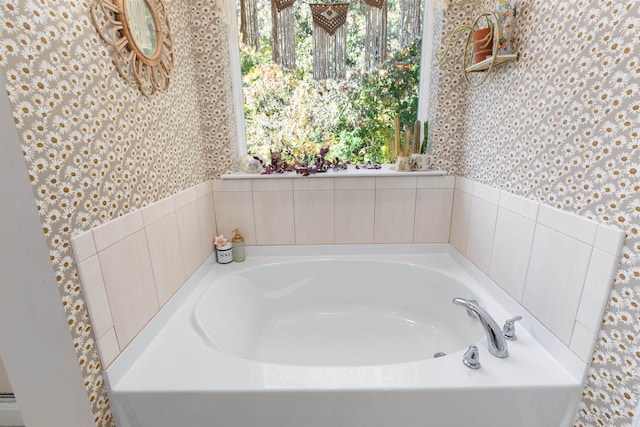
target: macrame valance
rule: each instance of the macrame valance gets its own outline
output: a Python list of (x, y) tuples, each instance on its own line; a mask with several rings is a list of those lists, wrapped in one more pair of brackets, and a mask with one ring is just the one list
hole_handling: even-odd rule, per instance
[(274, 62), (286, 69), (292, 70), (296, 68), (295, 53), (295, 23), (294, 8), (295, 0), (271, 0), (272, 8), (272, 33), (273, 45), (272, 58)]
[[(347, 18), (350, 2), (342, 3), (309, 3), (313, 21), (313, 38), (314, 80), (330, 79), (346, 79), (346, 62)], [(294, 7), (297, 0), (271, 0), (272, 18), (272, 37), (273, 43), (272, 56), (273, 62), (291, 71), (296, 68), (295, 18)], [(388, 0), (362, 0), (365, 5), (366, 32), (365, 37), (365, 69), (370, 70), (382, 64), (387, 58), (387, 20)], [(259, 38), (256, 0), (240, 0), (242, 42), (257, 50), (259, 46)], [(401, 9), (403, 26), (406, 21), (411, 28), (401, 30), (402, 40), (413, 41), (415, 30), (415, 24), (410, 18), (418, 13), (417, 23), (419, 27), (419, 18), (420, 0), (399, 0), (402, 5)], [(414, 7), (417, 3), (417, 12)]]
[(334, 4), (309, 4), (312, 14), (314, 24), (321, 28), (330, 35), (334, 35), (338, 30), (346, 24), (347, 15), (349, 6), (349, 3), (338, 3)]
[(346, 79), (346, 42), (347, 38), (346, 23), (349, 3), (336, 3), (334, 4), (309, 4), (311, 10), (313, 21), (313, 38), (314, 80), (337, 79)]
[(365, 4), (365, 26), (366, 30), (365, 39), (365, 66), (366, 70), (370, 70), (382, 64), (386, 60), (387, 56), (387, 0), (364, 0)]

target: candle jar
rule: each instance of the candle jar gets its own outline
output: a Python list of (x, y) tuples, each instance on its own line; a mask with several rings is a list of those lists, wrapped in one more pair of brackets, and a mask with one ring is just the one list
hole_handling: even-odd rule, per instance
[(227, 264), (233, 261), (232, 247), (231, 243), (227, 242), (223, 245), (216, 245), (216, 254), (217, 262), (221, 264)]

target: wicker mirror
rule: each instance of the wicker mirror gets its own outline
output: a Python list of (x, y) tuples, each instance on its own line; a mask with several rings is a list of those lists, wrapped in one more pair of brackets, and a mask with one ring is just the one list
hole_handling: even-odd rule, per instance
[(158, 91), (167, 91), (170, 83), (170, 79), (173, 68), (173, 45), (170, 26), (165, 5), (163, 0), (95, 0), (91, 8), (91, 15), (98, 32), (104, 41), (115, 48), (116, 66), (122, 77), (132, 83), (136, 82), (143, 93), (148, 96), (155, 96)]

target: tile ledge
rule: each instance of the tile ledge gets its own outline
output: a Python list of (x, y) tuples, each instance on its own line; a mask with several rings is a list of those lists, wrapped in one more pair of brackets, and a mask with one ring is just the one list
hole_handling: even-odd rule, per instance
[(254, 174), (237, 172), (229, 174), (221, 175), (221, 179), (226, 180), (259, 179), (307, 178), (343, 178), (366, 177), (404, 177), (427, 176), (443, 176), (447, 175), (445, 171), (427, 171), (405, 172), (398, 172), (389, 168), (393, 165), (387, 164), (383, 164), (381, 169), (356, 169), (354, 165), (350, 165), (346, 171), (329, 171), (325, 173), (320, 173), (308, 176), (308, 177), (292, 172), (268, 174)]

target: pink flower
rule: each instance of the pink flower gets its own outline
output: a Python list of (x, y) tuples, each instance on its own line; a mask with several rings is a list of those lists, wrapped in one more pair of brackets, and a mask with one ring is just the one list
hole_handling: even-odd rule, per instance
[(227, 243), (227, 239), (222, 235), (215, 237), (215, 241), (214, 241), (216, 246), (223, 246)]

